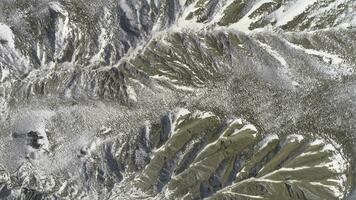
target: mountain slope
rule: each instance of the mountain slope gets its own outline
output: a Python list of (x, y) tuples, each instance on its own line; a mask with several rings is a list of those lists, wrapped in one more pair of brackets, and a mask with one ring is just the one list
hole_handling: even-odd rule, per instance
[[(0, 156), (0, 198), (49, 199), (125, 199), (129, 198), (244, 199), (254, 198), (275, 199), (281, 196), (285, 199), (347, 199), (354, 189), (355, 159), (356, 97), (355, 85), (356, 53), (356, 2), (352, 0), (244, 0), (85, 0), (2, 0), (0, 4)], [(224, 136), (224, 130), (236, 126), (242, 133)], [(247, 119), (234, 125), (227, 123), (231, 119)], [(178, 107), (204, 111), (191, 112), (184, 110), (175, 111)], [(335, 160), (341, 163), (342, 168), (336, 168)], [(171, 114), (163, 115), (168, 110), (173, 110)]]

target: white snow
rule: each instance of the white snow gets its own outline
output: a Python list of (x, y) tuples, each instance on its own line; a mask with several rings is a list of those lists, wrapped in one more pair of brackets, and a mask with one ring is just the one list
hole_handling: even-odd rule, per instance
[(248, 125), (244, 125), (241, 129), (236, 129), (231, 135), (231, 136), (236, 135), (242, 132), (248, 130), (250, 130), (254, 133), (252, 134), (255, 138), (256, 136), (257, 129), (254, 125), (250, 124), (246, 124)]
[(210, 23), (211, 24), (217, 23), (217, 22), (221, 21), (224, 16), (224, 11), (236, 0), (229, 0), (225, 1), (223, 6), (219, 9), (218, 8), (218, 12), (214, 15), (214, 17)]
[(0, 40), (3, 40), (7, 42), (8, 47), (12, 48), (13, 49), (15, 48), (14, 35), (12, 31), (9, 26), (8, 26), (4, 24), (0, 23)]
[[(36, 50), (37, 56), (40, 60), (41, 61), (41, 65), (44, 66), (46, 62), (46, 50), (44, 46), (44, 44), (42, 44), (38, 41), (36, 46), (37, 48), (37, 52)], [(56, 40), (57, 42), (57, 39)]]
[[(62, 5), (58, 2), (49, 2), (49, 7), (56, 12), (57, 12), (61, 14), (56, 21), (56, 26), (55, 31), (56, 29), (55, 46), (55, 53), (56, 57), (60, 57), (63, 49), (66, 44), (65, 41), (69, 34), (71, 30), (70, 26), (69, 25), (69, 15), (68, 13)], [(40, 46), (39, 42), (38, 41), (37, 48), (37, 53), (39, 58), (43, 57), (42, 58), (42, 64), (46, 63), (45, 62), (45, 55), (46, 53), (44, 48)]]
[(194, 112), (192, 116), (195, 118), (202, 119), (208, 118), (213, 116), (215, 115), (211, 112), (205, 112), (198, 111)]
[[(243, 120), (240, 118), (233, 118), (235, 119), (230, 119), (227, 121), (228, 127), (222, 132), (221, 137), (225, 136), (228, 131), (231, 130), (228, 128), (237, 124), (239, 125), (243, 125)], [(235, 131), (234, 129), (234, 132), (239, 130), (240, 129), (236, 129)]]
[(315, 155), (321, 153), (317, 151), (314, 152), (304, 152), (297, 156), (297, 157), (301, 157)]
[(239, 124), (242, 125), (243, 124), (243, 120), (240, 118), (236, 118), (231, 120), (230, 120), (227, 122), (231, 125), (230, 126), (235, 124)]
[(182, 108), (178, 108), (173, 111), (174, 113), (174, 119), (176, 120), (191, 113), (188, 109)]
[(172, 84), (173, 87), (179, 90), (187, 91), (190, 92), (194, 92), (196, 89), (195, 88), (182, 85)]
[[(99, 37), (98, 35), (99, 50), (97, 54), (93, 56), (90, 60), (91, 63), (99, 62), (103, 61), (103, 56), (105, 47), (110, 43), (110, 40), (113, 36), (113, 32), (108, 30), (109, 27), (106, 27), (105, 24), (100, 24), (101, 31)], [(111, 24), (111, 16), (109, 11), (105, 6), (104, 11), (103, 21), (109, 23), (107, 24)]]
[(101, 126), (100, 133), (99, 131), (98, 135), (106, 135), (112, 132), (112, 129), (109, 127), (103, 126), (102, 128)]
[(250, 130), (254, 132), (257, 132), (257, 128), (253, 125), (252, 124), (248, 124), (246, 125), (239, 130), (241, 131)]
[(277, 72), (280, 72), (282, 76), (283, 77), (287, 80), (295, 87), (299, 86), (299, 82), (295, 81), (296, 78), (292, 75), (291, 70), (288, 63), (282, 55), (277, 51), (273, 49), (272, 48), (270, 45), (263, 43), (257, 40), (256, 40), (260, 47), (265, 50), (274, 58), (280, 63), (282, 67), (278, 68), (280, 70)]
[(271, 48), (272, 47), (259, 41), (257, 41), (260, 46), (264, 49), (272, 56), (284, 67), (288, 67), (288, 64), (286, 60), (275, 50)]
[(232, 196), (236, 196), (236, 195), (244, 197), (247, 197), (248, 199), (252, 198), (253, 199), (264, 199), (264, 197), (255, 195), (241, 194), (243, 193), (230, 192), (228, 191), (223, 193), (231, 194)]
[(311, 146), (315, 146), (324, 144), (325, 141), (321, 139), (317, 139), (310, 143)]
[(228, 27), (242, 32), (248, 33), (252, 31), (249, 30), (250, 25), (254, 22), (260, 19), (259, 18), (253, 19), (252, 19), (249, 17), (256, 9), (260, 8), (263, 4), (268, 3), (273, 1), (269, 0), (262, 0), (258, 2), (257, 2), (244, 17), (237, 22)]
[(185, 7), (184, 6), (187, 0), (179, 0), (179, 4), (181, 7)]
[(57, 192), (58, 194), (62, 193), (67, 186), (68, 182), (65, 180), (62, 184), (61, 186)]
[(319, 0), (297, 0), (292, 3), (292, 5), (285, 6), (281, 6), (279, 9), (274, 12), (274, 17), (275, 17), (277, 21), (276, 26), (282, 26), (293, 20), (296, 17), (301, 14), (312, 5), (318, 1)]
[(126, 92), (127, 90), (128, 98), (135, 102), (137, 102), (137, 95), (134, 89), (130, 86), (128, 86)]
[(206, 26), (202, 23), (200, 23), (196, 22), (196, 18), (193, 18), (189, 20), (186, 20), (186, 18), (190, 13), (195, 11), (197, 9), (196, 6), (196, 5), (198, 1), (195, 1), (195, 2), (186, 7), (181, 15), (177, 20), (175, 24), (171, 27), (169, 31), (178, 32), (180, 32), (184, 30), (201, 30)]
[(173, 80), (166, 76), (162, 75), (153, 75), (155, 76), (150, 76), (151, 78), (162, 81), (167, 81), (176, 82), (176, 80)]
[(4, 67), (5, 68), (0, 68), (1, 77), (0, 82), (4, 82), (4, 81), (8, 76), (9, 78), (10, 73), (9, 69)]
[(332, 192), (333, 192), (334, 196), (338, 198), (339, 199), (343, 199), (344, 195), (337, 186), (323, 184), (319, 182), (310, 182), (311, 185), (318, 186), (326, 188)]
[(303, 51), (308, 54), (319, 56), (321, 56), (325, 62), (331, 61), (332, 63), (338, 65), (336, 64), (341, 64), (344, 60), (337, 55), (328, 53), (326, 52), (316, 50), (312, 49), (307, 49), (301, 46), (288, 42), (287, 42), (289, 46), (293, 47), (295, 49)]
[(183, 117), (191, 113), (190, 111), (184, 108), (177, 108), (171, 113), (170, 113), (169, 117), (171, 125), (171, 136), (179, 131), (180, 130), (175, 128), (182, 122), (182, 117)]
[(275, 140), (278, 140), (279, 139), (278, 135), (274, 134), (269, 134), (271, 135), (267, 135), (260, 143), (259, 146), (259, 150), (261, 150), (265, 148), (269, 143)]
[(192, 69), (191, 67), (186, 64), (181, 62), (178, 60), (174, 60), (173, 62), (180, 65), (181, 66), (192, 73), (193, 75), (197, 75), (196, 74)]
[(329, 151), (334, 153), (330, 159), (330, 162), (320, 164), (320, 165), (317, 166), (324, 167), (322, 166), (327, 167), (331, 170), (338, 173), (344, 173), (347, 168), (348, 164), (347, 162), (334, 146), (331, 144), (329, 143), (325, 145), (322, 151)]
[(297, 45), (285, 40), (286, 44), (287, 44), (293, 48), (304, 52), (308, 54), (318, 56), (322, 58), (324, 62), (330, 64), (326, 66), (319, 66), (318, 69), (319, 69), (323, 72), (328, 74), (332, 76), (345, 75), (349, 75), (353, 73), (354, 73), (355, 69), (350, 65), (345, 62), (339, 55), (333, 54), (319, 50), (311, 49), (307, 49), (301, 46)]
[(177, 82), (177, 80), (169, 78), (169, 77), (162, 75), (153, 75), (155, 76), (150, 76), (151, 78), (161, 81), (163, 81), (170, 84), (172, 87), (178, 90), (189, 91), (187, 92), (192, 92), (196, 91), (196, 88), (192, 87), (184, 86), (186, 85), (175, 84), (173, 83)]
[(296, 142), (300, 143), (304, 138), (304, 136), (296, 134), (292, 134), (292, 135), (287, 136), (286, 141), (289, 142)]

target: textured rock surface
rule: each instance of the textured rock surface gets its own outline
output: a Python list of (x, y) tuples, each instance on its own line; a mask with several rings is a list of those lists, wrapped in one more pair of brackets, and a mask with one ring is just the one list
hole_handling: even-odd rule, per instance
[(355, 170), (356, 86), (355, 70), (356, 66), (356, 3), (352, 0), (164, 0), (1, 0), (0, 8), (0, 199), (135, 199), (139, 198), (166, 199), (225, 199), (353, 199)]

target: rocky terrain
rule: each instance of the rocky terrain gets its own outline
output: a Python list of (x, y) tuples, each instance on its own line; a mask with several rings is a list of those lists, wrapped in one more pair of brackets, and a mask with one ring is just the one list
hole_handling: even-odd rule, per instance
[(1, 0), (0, 8), (0, 199), (274, 199), (355, 199), (356, 120), (356, 2), (351, 0), (118, 0)]

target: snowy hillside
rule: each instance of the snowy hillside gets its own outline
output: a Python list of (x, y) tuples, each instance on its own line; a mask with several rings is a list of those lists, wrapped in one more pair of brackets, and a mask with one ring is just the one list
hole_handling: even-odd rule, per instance
[(356, 126), (356, 1), (352, 0), (1, 0), (0, 8), (0, 199), (279, 199), (351, 199), (355, 189)]

